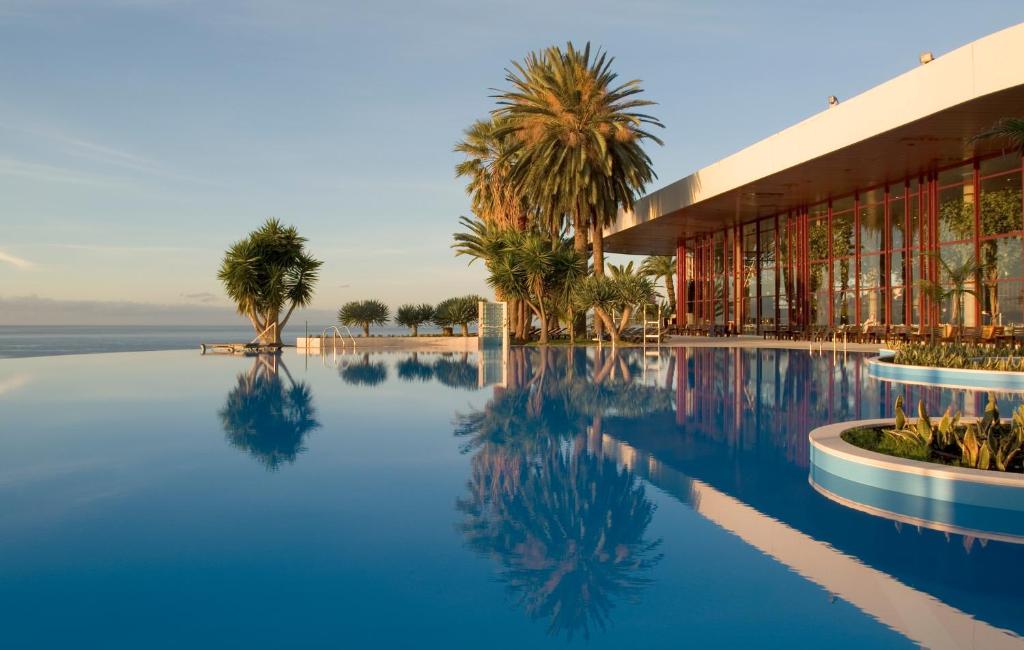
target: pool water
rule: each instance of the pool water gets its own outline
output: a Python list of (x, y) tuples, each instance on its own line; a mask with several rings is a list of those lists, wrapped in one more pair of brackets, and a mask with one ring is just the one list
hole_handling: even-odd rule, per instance
[[(812, 355), (805, 351), (665, 348), (656, 360), (633, 350), (512, 349), (507, 359), (435, 353), (342, 354), (325, 357), (203, 357), (192, 351), (84, 355), (0, 360), (0, 648), (448, 647), (453, 648), (757, 647), (761, 648), (1024, 647), (1024, 545), (946, 533), (886, 519), (826, 499), (808, 483), (808, 431), (830, 421), (888, 416), (896, 396), (926, 400), (935, 413), (952, 400), (968, 414), (982, 412), (984, 394), (907, 386), (869, 378), (863, 356)], [(1005, 416), (1018, 400), (1001, 396)]]

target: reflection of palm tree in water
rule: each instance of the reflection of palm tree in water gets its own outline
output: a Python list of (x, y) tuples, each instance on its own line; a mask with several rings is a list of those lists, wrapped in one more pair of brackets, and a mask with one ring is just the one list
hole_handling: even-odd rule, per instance
[(340, 368), (339, 374), (343, 381), (349, 384), (355, 385), (376, 386), (383, 383), (387, 380), (388, 373), (387, 366), (382, 362), (371, 362), (369, 353), (364, 353), (359, 361), (347, 364)]
[(643, 536), (656, 508), (646, 497), (642, 483), (627, 469), (618, 469), (614, 461), (565, 446), (548, 445), (538, 456), (529, 457), (488, 446), (474, 457), (468, 496), (456, 505), (466, 516), (460, 527), (470, 546), (482, 554), (494, 557), (501, 563), (501, 578), (531, 619), (548, 621), (548, 633), (572, 638), (577, 632), (588, 638), (592, 627), (605, 628), (616, 599), (636, 600), (642, 587), (650, 582), (645, 572), (662, 557), (655, 552), (661, 541), (649, 541)]
[(531, 618), (547, 620), (549, 634), (588, 637), (592, 628), (605, 628), (616, 600), (635, 600), (649, 580), (646, 573), (661, 557), (656, 550), (660, 542), (644, 538), (655, 509), (635, 475), (602, 455), (598, 441), (601, 418), (605, 412), (629, 419), (672, 408), (671, 390), (631, 383), (635, 368), (619, 355), (568, 355), (537, 351), (514, 350), (510, 359), (510, 388), (496, 388), (494, 397), (484, 409), (456, 417), (456, 435), (465, 438), (464, 450), (474, 452), (467, 496), (456, 503), (465, 518), (459, 527), (471, 548), (500, 561), (502, 581)]
[[(304, 382), (295, 382), (279, 357), (275, 355), (260, 355), (254, 359), (253, 365), (248, 372), (239, 374), (236, 386), (231, 390), (219, 415), (230, 445), (249, 452), (270, 470), (276, 470), (284, 463), (292, 463), (300, 452), (304, 451), (304, 441), (307, 434), (319, 427), (310, 389)], [(287, 377), (288, 385), (283, 384), (278, 373), (280, 368)]]

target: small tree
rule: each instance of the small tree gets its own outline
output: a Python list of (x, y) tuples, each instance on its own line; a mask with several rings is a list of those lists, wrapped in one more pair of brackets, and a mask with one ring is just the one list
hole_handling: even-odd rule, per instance
[(469, 324), (478, 320), (479, 308), (479, 302), (485, 300), (479, 296), (473, 295), (457, 297), (447, 299), (438, 304), (434, 311), (433, 322), (442, 327), (452, 327), (460, 324), (461, 333), (464, 337), (469, 335), (468, 328)]
[(600, 319), (609, 333), (613, 345), (617, 345), (619, 341), (619, 331), (614, 322), (612, 315), (620, 303), (619, 289), (615, 281), (606, 276), (590, 276), (579, 282), (574, 293), (574, 299), (578, 307), (584, 309), (594, 309), (595, 319)]
[[(300, 236), (294, 227), (285, 227), (276, 219), (268, 219), (261, 228), (252, 232), (245, 238), (232, 245), (225, 253), (218, 276), (231, 300), (235, 302), (238, 313), (249, 319), (261, 344), (281, 346), (281, 334), (295, 308), (309, 306), (322, 262), (313, 258), (305, 250), (306, 239)], [(288, 309), (282, 319), (281, 312)]]
[(403, 304), (396, 310), (395, 323), (410, 328), (414, 337), (418, 337), (418, 326), (431, 322), (434, 314), (434, 307), (426, 303), (417, 305), (411, 304)]
[(345, 326), (358, 326), (362, 328), (364, 336), (369, 337), (369, 329), (371, 325), (384, 326), (390, 321), (390, 310), (383, 302), (372, 300), (352, 301), (342, 306), (338, 313), (338, 320)]

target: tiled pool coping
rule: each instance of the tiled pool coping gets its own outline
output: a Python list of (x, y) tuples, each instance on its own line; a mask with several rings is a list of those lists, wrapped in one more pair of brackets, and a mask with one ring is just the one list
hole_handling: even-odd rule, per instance
[(955, 467), (899, 458), (863, 449), (842, 440), (841, 433), (852, 428), (893, 425), (892, 418), (841, 422), (817, 428), (810, 433), (810, 484), (823, 495), (845, 506), (906, 523), (960, 534), (1024, 544), (1024, 474), (1010, 473)]
[(988, 389), (1001, 391), (1024, 392), (1024, 372), (945, 368), (896, 364), (877, 356), (867, 360), (868, 371), (871, 376), (881, 379), (901, 382), (953, 388), (980, 389)]

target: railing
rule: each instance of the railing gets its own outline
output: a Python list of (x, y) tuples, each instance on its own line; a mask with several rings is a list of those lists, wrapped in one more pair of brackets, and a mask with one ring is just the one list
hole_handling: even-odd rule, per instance
[[(342, 347), (346, 346), (346, 340), (340, 328), (332, 325), (324, 329), (321, 334), (321, 350), (323, 351), (327, 333), (332, 331), (332, 345), (336, 350), (337, 344), (337, 340), (340, 338), (342, 342)], [(356, 340), (347, 326), (342, 326), (347, 334), (353, 349), (355, 349), (356, 344)]]

